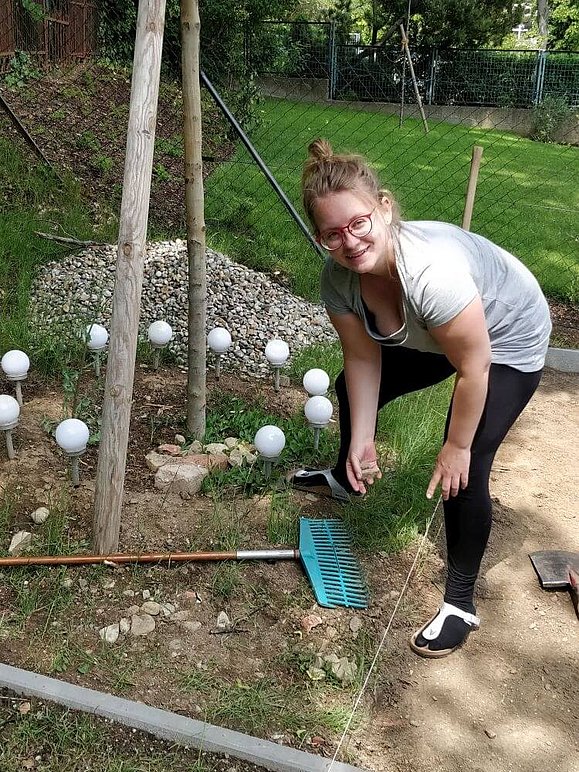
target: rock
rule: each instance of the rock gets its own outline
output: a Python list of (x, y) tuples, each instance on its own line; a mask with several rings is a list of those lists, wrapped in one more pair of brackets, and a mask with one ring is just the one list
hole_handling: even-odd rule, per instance
[(201, 628), (202, 624), (197, 621), (183, 621), (179, 623), (180, 627), (181, 627), (189, 632), (195, 632)]
[(181, 446), (185, 444), (186, 440), (184, 436), (180, 434), (176, 434), (174, 438), (175, 443)]
[(9, 555), (17, 556), (27, 549), (31, 545), (32, 537), (32, 533), (22, 530), (13, 535), (8, 551)]
[(325, 664), (330, 668), (332, 675), (344, 684), (348, 684), (353, 682), (357, 673), (357, 665), (344, 657), (339, 658), (335, 653), (324, 657)]
[(314, 614), (310, 614), (303, 617), (300, 621), (300, 627), (306, 634), (319, 625), (323, 623), (322, 617)]
[(157, 447), (157, 451), (162, 454), (167, 454), (171, 456), (180, 456), (182, 450), (180, 446), (173, 444), (163, 444)]
[(224, 439), (224, 444), (228, 447), (226, 448), (232, 449), (238, 445), (240, 441), (239, 438), (233, 437), (229, 437)]
[(152, 616), (143, 613), (133, 615), (131, 619), (131, 624), (130, 633), (134, 636), (144, 636), (152, 632), (155, 628), (155, 621)]
[(175, 605), (170, 603), (160, 603), (160, 611), (161, 615), (165, 617), (169, 617), (175, 613), (176, 609)]
[(40, 507), (33, 511), (30, 516), (33, 522), (37, 524), (41, 524), (45, 522), (48, 518), (50, 513), (48, 507)]
[(145, 457), (145, 461), (147, 466), (151, 471), (155, 472), (164, 465), (168, 463), (172, 462), (172, 458), (167, 456), (163, 456), (155, 451), (150, 451)]
[(123, 617), (120, 619), (119, 626), (120, 632), (125, 635), (130, 631), (131, 625), (131, 621), (127, 617)]
[(208, 469), (194, 465), (169, 463), (159, 468), (155, 476), (155, 487), (164, 492), (170, 491), (182, 495), (190, 496), (196, 494), (200, 489), (204, 479), (209, 473)]
[(61, 586), (65, 589), (70, 589), (73, 585), (73, 581), (71, 577), (64, 577), (61, 583)]
[(161, 613), (161, 608), (160, 604), (154, 601), (149, 601), (144, 602), (141, 607), (141, 611), (152, 616), (157, 616)]
[(206, 468), (210, 470), (216, 468), (222, 470), (226, 470), (228, 467), (228, 458), (224, 453), (206, 454), (200, 453), (202, 454), (188, 454), (182, 458), (183, 463), (190, 464)]
[(353, 616), (350, 620), (349, 627), (353, 634), (357, 634), (361, 628), (363, 624), (361, 618), (357, 616)]
[(489, 729), (485, 729), (485, 734), (491, 739), (492, 739), (496, 738), (497, 734), (493, 730)]
[(189, 447), (189, 453), (202, 453), (203, 451), (203, 447), (200, 441), (196, 440), (194, 441), (193, 441)]
[(101, 639), (105, 642), (110, 644), (114, 644), (118, 640), (119, 636), (120, 630), (119, 624), (113, 624), (99, 630), (99, 634)]
[(229, 450), (228, 446), (223, 443), (210, 443), (204, 447), (206, 453), (211, 454), (209, 455), (219, 454), (223, 453)]
[(142, 591), (142, 596), (143, 600), (149, 600), (151, 596), (150, 590), (146, 589)]
[(226, 612), (222, 611), (218, 615), (217, 620), (217, 624), (216, 622), (217, 629), (222, 630), (231, 627), (231, 622)]

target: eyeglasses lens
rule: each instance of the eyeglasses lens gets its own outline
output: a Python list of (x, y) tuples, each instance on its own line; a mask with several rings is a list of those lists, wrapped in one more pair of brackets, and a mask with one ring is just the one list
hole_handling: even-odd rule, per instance
[(367, 235), (372, 229), (372, 224), (371, 215), (365, 215), (356, 218), (349, 223), (345, 227), (338, 230), (328, 232), (322, 236), (321, 243), (323, 247), (331, 251), (340, 248), (344, 242), (344, 231), (347, 231), (356, 237), (362, 237)]

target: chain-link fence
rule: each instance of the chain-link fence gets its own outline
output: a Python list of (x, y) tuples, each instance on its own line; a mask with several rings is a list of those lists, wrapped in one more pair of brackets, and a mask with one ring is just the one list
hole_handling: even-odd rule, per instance
[[(579, 298), (578, 217), (579, 147), (579, 130), (569, 105), (579, 104), (579, 53), (415, 50), (410, 46), (415, 82), (399, 35), (387, 47), (366, 47), (344, 39), (333, 23), (249, 23), (231, 5), (230, 16), (216, 17), (214, 9), (202, 16), (202, 66), (256, 150), (300, 213), (299, 178), (308, 143), (317, 136), (327, 137), (337, 149), (361, 151), (375, 165), (385, 185), (397, 195), (407, 219), (440, 219), (460, 224), (473, 144), (483, 145), (484, 155), (471, 227), (520, 256), (535, 273), (549, 296), (577, 303)], [(95, 224), (117, 216), (122, 183), (135, 12), (109, 0), (43, 0), (36, 16), (30, 16), (30, 3), (11, 0), (0, 21), (1, 92), (12, 115), (0, 111), (0, 133), (14, 135), (17, 120), (53, 165), (71, 167), (94, 206)], [(295, 292), (316, 298), (318, 256), (207, 90), (202, 93), (208, 243), (253, 266), (293, 276)], [(178, 3), (168, 3), (150, 215), (151, 236), (184, 234), (183, 169)], [(427, 132), (416, 104), (415, 87), (424, 103)], [(529, 140), (530, 134), (555, 142)]]

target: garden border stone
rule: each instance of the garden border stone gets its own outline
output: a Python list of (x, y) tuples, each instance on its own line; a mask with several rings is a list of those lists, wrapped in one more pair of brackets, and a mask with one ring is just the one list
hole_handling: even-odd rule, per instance
[(32, 672), (0, 663), (0, 686), (22, 695), (56, 703), (67, 708), (93, 714), (150, 734), (160, 738), (205, 751), (225, 754), (275, 772), (330, 772), (366, 772), (363, 769), (329, 759), (238, 732), (209, 724), (140, 703), (65, 682)]

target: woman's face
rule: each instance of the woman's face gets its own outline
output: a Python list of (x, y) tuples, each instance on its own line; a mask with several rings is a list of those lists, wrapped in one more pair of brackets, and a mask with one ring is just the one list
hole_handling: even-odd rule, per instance
[[(388, 249), (389, 241), (388, 226), (391, 221), (392, 215), (390, 202), (384, 198), (381, 203), (376, 203), (370, 196), (351, 191), (341, 191), (327, 195), (317, 201), (314, 211), (318, 237), (322, 243), (330, 246), (341, 241), (341, 246), (328, 252), (340, 265), (358, 273), (390, 273), (388, 262)], [(369, 232), (361, 236), (355, 233), (365, 232), (366, 227), (370, 227)], [(369, 222), (363, 219), (369, 215)]]

